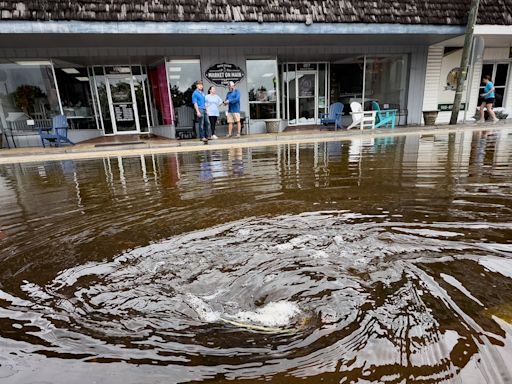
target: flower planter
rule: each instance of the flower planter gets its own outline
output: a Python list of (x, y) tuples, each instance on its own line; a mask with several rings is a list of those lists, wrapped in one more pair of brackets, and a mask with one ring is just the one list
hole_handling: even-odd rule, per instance
[(279, 133), (280, 131), (281, 119), (267, 119), (269, 120), (265, 120), (266, 125), (266, 129), (267, 133)]
[(423, 116), (425, 125), (428, 126), (435, 125), (437, 117), (439, 112), (436, 110), (432, 110), (434, 111), (423, 111)]

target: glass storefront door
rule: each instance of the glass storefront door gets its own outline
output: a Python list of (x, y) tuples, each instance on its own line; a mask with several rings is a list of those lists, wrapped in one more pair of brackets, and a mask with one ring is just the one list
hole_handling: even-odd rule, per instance
[(147, 92), (148, 80), (145, 69), (140, 66), (122, 66), (98, 67), (91, 68), (90, 72), (93, 76), (93, 94), (98, 111), (100, 111), (100, 123), (106, 135), (125, 134), (134, 134), (144, 132), (148, 132), (151, 122), (149, 92)]
[(298, 119), (297, 124), (316, 124), (317, 120), (318, 102), (318, 94), (317, 90), (318, 86), (317, 75), (317, 71), (298, 71), (296, 78), (296, 90), (297, 94), (296, 97), (298, 105), (297, 107), (298, 113)]
[(288, 119), (288, 124), (292, 126), (297, 125), (314, 125), (319, 124), (320, 113), (325, 113), (327, 110), (328, 101), (327, 72), (327, 63), (284, 63), (281, 67), (282, 84), (283, 90), (282, 109), (284, 118)]
[(114, 134), (131, 133), (135, 133), (140, 132), (139, 119), (135, 95), (133, 77), (112, 75), (113, 76), (107, 76), (107, 80), (109, 87), (110, 94), (109, 101), (110, 102)]

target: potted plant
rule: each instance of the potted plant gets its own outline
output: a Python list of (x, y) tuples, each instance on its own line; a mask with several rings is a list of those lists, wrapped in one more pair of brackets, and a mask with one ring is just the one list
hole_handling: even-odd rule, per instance
[(437, 110), (426, 110), (428, 111), (423, 111), (423, 114), (424, 122), (426, 126), (430, 126), (435, 125), (436, 121), (439, 111)]
[(17, 107), (19, 107), (22, 111), (28, 115), (33, 111), (34, 104), (36, 99), (46, 97), (45, 93), (37, 86), (29, 85), (20, 85), (14, 93), (14, 101)]
[(279, 133), (281, 130), (281, 119), (265, 119), (266, 129), (267, 133)]

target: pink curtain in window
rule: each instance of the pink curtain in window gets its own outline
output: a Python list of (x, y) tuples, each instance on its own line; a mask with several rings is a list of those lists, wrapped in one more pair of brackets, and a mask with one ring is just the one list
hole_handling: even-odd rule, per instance
[(166, 67), (164, 63), (158, 66), (149, 70), (149, 74), (154, 102), (159, 114), (159, 123), (163, 125), (171, 125), (174, 121), (171, 101), (170, 99), (167, 78)]

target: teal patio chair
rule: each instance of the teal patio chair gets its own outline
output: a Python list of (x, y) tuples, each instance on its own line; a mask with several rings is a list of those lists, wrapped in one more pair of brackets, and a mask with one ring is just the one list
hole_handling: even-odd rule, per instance
[(320, 114), (320, 123), (325, 126), (332, 124), (334, 124), (336, 131), (339, 127), (341, 130), (342, 126), (341, 121), (344, 107), (343, 103), (339, 102), (335, 102), (329, 106), (329, 113), (324, 113)]
[(395, 129), (397, 109), (391, 109), (381, 110), (379, 105), (376, 101), (372, 101), (372, 108), (376, 113), (375, 124), (375, 128), (386, 127), (390, 126)]
[(68, 138), (68, 124), (66, 116), (62, 115), (58, 115), (53, 117), (52, 128), (39, 128), (39, 134), (43, 147), (45, 147), (45, 140), (51, 145), (60, 146), (61, 143), (67, 143), (73, 145), (75, 144)]

